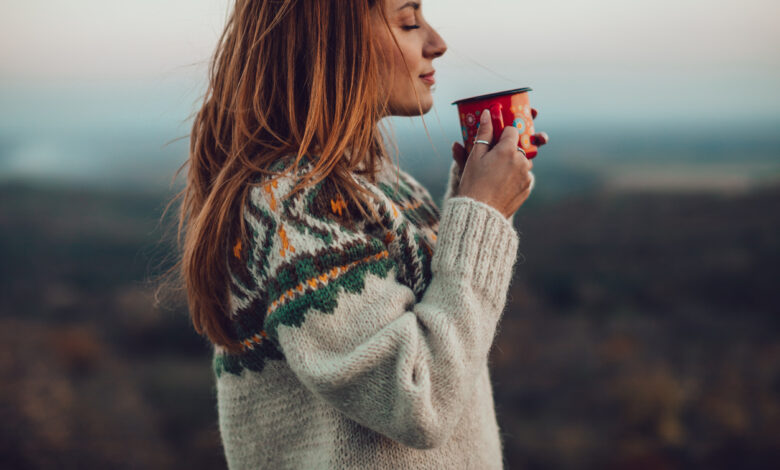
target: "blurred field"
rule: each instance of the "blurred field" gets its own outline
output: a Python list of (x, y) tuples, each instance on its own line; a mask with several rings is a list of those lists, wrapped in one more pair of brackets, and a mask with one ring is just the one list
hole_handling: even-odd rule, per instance
[[(626, 190), (595, 182), (575, 193), (529, 201), (515, 217), (521, 234), (520, 258), (497, 342), (491, 354), (498, 416), (506, 444), (508, 468), (635, 469), (730, 468), (772, 468), (780, 463), (780, 344), (776, 286), (780, 253), (778, 237), (780, 186), (774, 185), (739, 192)], [(208, 345), (193, 332), (183, 309), (159, 311), (151, 307), (151, 286), (145, 281), (156, 272), (168, 251), (158, 219), (166, 197), (160, 193), (104, 191), (7, 183), (0, 188), (0, 406), (0, 468), (223, 468)]]

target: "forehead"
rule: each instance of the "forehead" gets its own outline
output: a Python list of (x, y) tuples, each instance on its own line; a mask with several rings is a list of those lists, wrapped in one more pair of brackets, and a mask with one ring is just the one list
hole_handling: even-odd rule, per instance
[(419, 9), (421, 6), (421, 0), (385, 0), (385, 6), (387, 10), (393, 13), (401, 11), (411, 11)]

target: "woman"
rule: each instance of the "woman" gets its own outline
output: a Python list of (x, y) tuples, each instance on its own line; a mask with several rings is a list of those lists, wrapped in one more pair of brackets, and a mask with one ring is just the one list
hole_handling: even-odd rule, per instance
[(420, 2), (399, 1), (237, 0), (212, 62), (209, 90), (193, 125), (188, 176), (179, 223), (185, 235), (181, 264), (194, 328), (213, 343), (220, 431), (229, 468), (502, 468), (502, 454), (487, 366), (488, 353), (505, 301), (519, 240), (511, 217), (531, 193), (531, 163), (517, 147), (518, 131), (509, 126), (492, 149), (490, 121), (483, 122), (477, 140), (483, 140), (466, 159), (464, 148), (456, 143), (447, 191), (441, 214), (428, 193), (411, 176), (387, 163), (387, 152), (377, 124), (388, 115), (422, 115), (432, 107), (433, 60), (446, 52), (445, 42), (423, 18)]

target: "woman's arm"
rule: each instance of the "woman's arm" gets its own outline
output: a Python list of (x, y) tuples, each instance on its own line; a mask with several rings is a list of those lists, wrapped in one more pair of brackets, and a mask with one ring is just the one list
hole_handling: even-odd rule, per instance
[(252, 209), (245, 213), (250, 226), (259, 227), (255, 214), (273, 222), (255, 241), (253, 265), (263, 278), (259, 285), (268, 288), (264, 336), (278, 344), (291, 369), (308, 389), (353, 420), (403, 444), (420, 449), (438, 447), (448, 439), (473, 394), (476, 379), (486, 365), (488, 355), (505, 302), (519, 241), (516, 230), (497, 209), (468, 197), (454, 197), (445, 202), (431, 264), (432, 280), (418, 302), (411, 288), (397, 281), (398, 263), (388, 255), (392, 236), (376, 237), (344, 231), (334, 219), (291, 211), (306, 209), (301, 200), (290, 205), (290, 210), (277, 206), (274, 211), (260, 188), (251, 192)]

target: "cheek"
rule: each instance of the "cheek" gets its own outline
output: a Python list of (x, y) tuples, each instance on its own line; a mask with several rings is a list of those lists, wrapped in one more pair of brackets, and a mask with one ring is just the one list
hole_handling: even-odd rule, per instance
[(398, 84), (399, 79), (407, 76), (407, 65), (403, 52), (400, 50), (393, 43), (390, 53), (389, 63), (388, 65), (391, 70), (389, 76)]
[(382, 51), (389, 74), (399, 77), (404, 77), (411, 73), (414, 74), (417, 69), (419, 64), (416, 58), (420, 53), (415, 44), (402, 34), (396, 36), (397, 43), (390, 37), (385, 37), (382, 46)]
[[(404, 55), (389, 35), (382, 38), (380, 45), (380, 60), (383, 64), (381, 68), (385, 80), (390, 82), (392, 89), (398, 81), (396, 78), (406, 76), (406, 68), (404, 60)], [(399, 42), (402, 48), (404, 46)]]
[[(415, 72), (418, 64), (415, 59), (416, 55), (414, 54), (415, 50), (412, 46), (403, 43), (399, 43), (400, 51), (396, 47), (396, 60), (398, 64), (399, 70), (403, 75), (409, 74), (416, 75)], [(406, 71), (408, 66), (408, 72)]]

